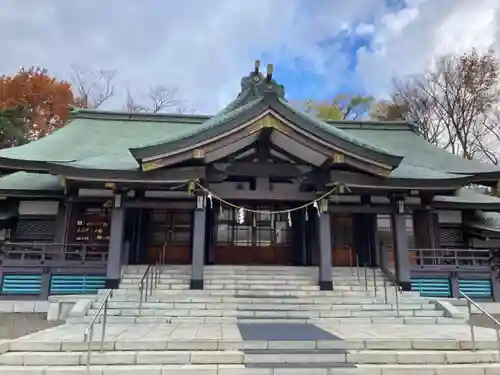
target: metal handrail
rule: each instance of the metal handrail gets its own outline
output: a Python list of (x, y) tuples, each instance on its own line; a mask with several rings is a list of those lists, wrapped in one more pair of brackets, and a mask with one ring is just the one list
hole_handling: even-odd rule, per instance
[(105, 351), (104, 350), (104, 341), (106, 330), (107, 319), (108, 307), (108, 303), (113, 294), (113, 289), (110, 289), (107, 294), (96, 313), (94, 315), (91, 321), (87, 327), (84, 332), (84, 342), (88, 342), (87, 357), (86, 363), (87, 369), (87, 374), (90, 374), (90, 364), (92, 348), (91, 349), (93, 339), (94, 327), (101, 312), (103, 311), (102, 329), (101, 340), (101, 352)]
[(151, 296), (153, 293), (153, 288), (156, 288), (160, 280), (161, 273), (165, 260), (167, 247), (170, 235), (169, 235), (165, 241), (159, 254), (156, 261), (149, 264), (139, 284), (140, 297), (139, 304), (139, 315), (141, 315), (143, 302), (147, 302), (148, 294)]
[[(381, 270), (384, 276), (383, 278), (384, 298), (385, 304), (388, 304), (389, 300), (387, 291), (388, 287), (387, 283), (387, 279), (389, 279), (389, 283), (394, 287), (394, 292), (396, 308), (396, 316), (399, 317), (401, 316), (400, 311), (400, 298), (403, 294), (403, 290), (395, 278), (391, 273), (391, 272), (381, 267)], [(375, 279), (375, 274), (374, 277)]]
[(497, 349), (500, 356), (500, 322), (463, 292), (459, 291), (460, 296), (464, 297), (467, 301), (469, 317), (469, 322), (471, 338), (472, 343), (474, 351), (477, 350), (475, 337), (475, 330), (474, 326), (471, 321), (472, 313), (472, 305), (476, 307), (485, 316), (496, 325), (496, 327)]

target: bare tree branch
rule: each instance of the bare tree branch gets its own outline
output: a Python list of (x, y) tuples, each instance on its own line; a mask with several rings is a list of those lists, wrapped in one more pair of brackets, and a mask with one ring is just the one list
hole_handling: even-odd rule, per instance
[(151, 88), (148, 94), (148, 98), (151, 104), (150, 108), (153, 113), (163, 112), (162, 111), (168, 108), (177, 108), (181, 105), (181, 101), (175, 98), (178, 94), (178, 90), (175, 88), (170, 88), (162, 85)]
[[(391, 102), (387, 106), (399, 109), (403, 118), (417, 124), (423, 136), (429, 141), (467, 159), (476, 158), (496, 164), (500, 161), (499, 153), (500, 141), (500, 100), (500, 62), (492, 52), (482, 55), (473, 50), (465, 54), (443, 56), (433, 68), (419, 75), (395, 82)], [(386, 117), (390, 111), (385, 111)], [(392, 110), (393, 114), (399, 112)]]
[(81, 106), (88, 108), (97, 108), (116, 94), (114, 82), (116, 74), (116, 70), (107, 70), (103, 69), (95, 70), (84, 69), (80, 67), (73, 65), (70, 72), (71, 81), (77, 92), (76, 93)]
[[(141, 112), (158, 113), (162, 112), (187, 113), (193, 113), (195, 109), (189, 109), (184, 106), (184, 102), (178, 98), (178, 90), (164, 85), (159, 85), (151, 88), (145, 95), (141, 95), (140, 93), (132, 94), (130, 88), (127, 89), (126, 98), (124, 106), (127, 111), (132, 112)], [(141, 101), (141, 96), (143, 100)]]
[(127, 87), (126, 91), (125, 106), (125, 110), (128, 112), (134, 113), (141, 112), (145, 112), (146, 110), (143, 106), (138, 103), (135, 98), (136, 96), (131, 93), (131, 91), (130, 87)]

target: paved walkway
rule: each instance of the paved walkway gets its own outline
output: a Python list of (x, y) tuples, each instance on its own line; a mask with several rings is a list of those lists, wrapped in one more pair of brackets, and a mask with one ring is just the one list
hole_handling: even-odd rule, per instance
[[(126, 324), (108, 324), (105, 341), (124, 341), (139, 340), (150, 341), (203, 340), (245, 341), (237, 324), (138, 324), (134, 325)], [(337, 339), (350, 340), (384, 339), (388, 340), (415, 339), (442, 339), (462, 341), (466, 341), (470, 339), (469, 327), (465, 324), (461, 325), (377, 325), (371, 324), (367, 325), (349, 324), (340, 325), (336, 324), (317, 324), (316, 326), (337, 337)], [(40, 332), (21, 337), (14, 341), (30, 341), (34, 342), (59, 341), (78, 342), (83, 341), (84, 331), (87, 325), (79, 324), (67, 324)], [(496, 340), (496, 335), (494, 329), (476, 327), (476, 340)], [(271, 337), (278, 324), (269, 324), (267, 335)], [(96, 325), (94, 341), (100, 340), (101, 326)], [(311, 332), (307, 331), (308, 336), (302, 340), (311, 340)], [(268, 338), (260, 338), (260, 340), (273, 340)], [(317, 341), (326, 339), (318, 337)], [(293, 340), (300, 341), (300, 337)]]
[(7, 313), (3, 314), (0, 314), (0, 340), (12, 339), (43, 330), (63, 324), (63, 322), (50, 322), (46, 320), (46, 313)]

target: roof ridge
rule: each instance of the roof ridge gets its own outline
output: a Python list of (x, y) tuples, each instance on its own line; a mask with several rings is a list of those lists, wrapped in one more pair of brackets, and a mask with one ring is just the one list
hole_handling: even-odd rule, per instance
[(200, 126), (195, 129), (189, 129), (184, 133), (179, 134), (173, 137), (169, 136), (162, 138), (151, 143), (132, 148), (130, 150), (147, 148), (157, 146), (162, 144), (168, 141), (168, 142), (179, 141), (177, 140), (188, 138), (194, 135), (208, 130), (223, 124), (226, 120), (231, 118), (253, 106), (262, 101), (262, 99), (258, 98), (246, 103), (231, 110), (227, 112), (223, 110), (215, 115), (208, 118), (204, 122), (200, 123)]
[(393, 129), (395, 130), (399, 128), (401, 130), (410, 130), (418, 133), (418, 126), (414, 123), (406, 121), (385, 121), (366, 119), (368, 120), (321, 120), (328, 124), (339, 128), (352, 129), (359, 129), (382, 130)]
[(171, 120), (190, 122), (202, 122), (207, 120), (213, 116), (207, 115), (172, 113), (160, 113), (138, 112), (115, 111), (81, 108), (73, 108), (71, 111), (71, 119), (77, 119), (81, 118), (90, 119), (97, 119), (114, 120), (118, 121), (122, 120), (150, 121), (173, 121)]
[(295, 112), (298, 115), (314, 124), (318, 127), (339, 137), (350, 143), (361, 147), (370, 149), (375, 152), (382, 153), (388, 155), (396, 155), (388, 150), (370, 143), (368, 141), (354, 137), (344, 130), (342, 127), (338, 126), (334, 123), (327, 122), (308, 113), (306, 113), (295, 108), (289, 104), (283, 99), (278, 99), (279, 102), (290, 110)]

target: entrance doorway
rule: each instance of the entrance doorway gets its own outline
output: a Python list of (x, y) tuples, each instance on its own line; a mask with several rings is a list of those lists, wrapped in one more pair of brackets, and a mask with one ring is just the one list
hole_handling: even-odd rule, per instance
[[(288, 218), (286, 214), (272, 215), (268, 213), (257, 213), (245, 212), (244, 223), (237, 223), (237, 211), (229, 207), (222, 207), (216, 215), (214, 222), (215, 232), (214, 245), (208, 258), (211, 263), (218, 264), (249, 265), (293, 265), (293, 257), (291, 229), (288, 224)], [(267, 206), (258, 206), (257, 210), (270, 211), (274, 208)]]
[(163, 246), (166, 242), (166, 264), (191, 264), (191, 242), (192, 210), (157, 209), (151, 209), (150, 213), (148, 229), (149, 230), (148, 239), (148, 250), (147, 259), (149, 263), (155, 261), (158, 257)]

